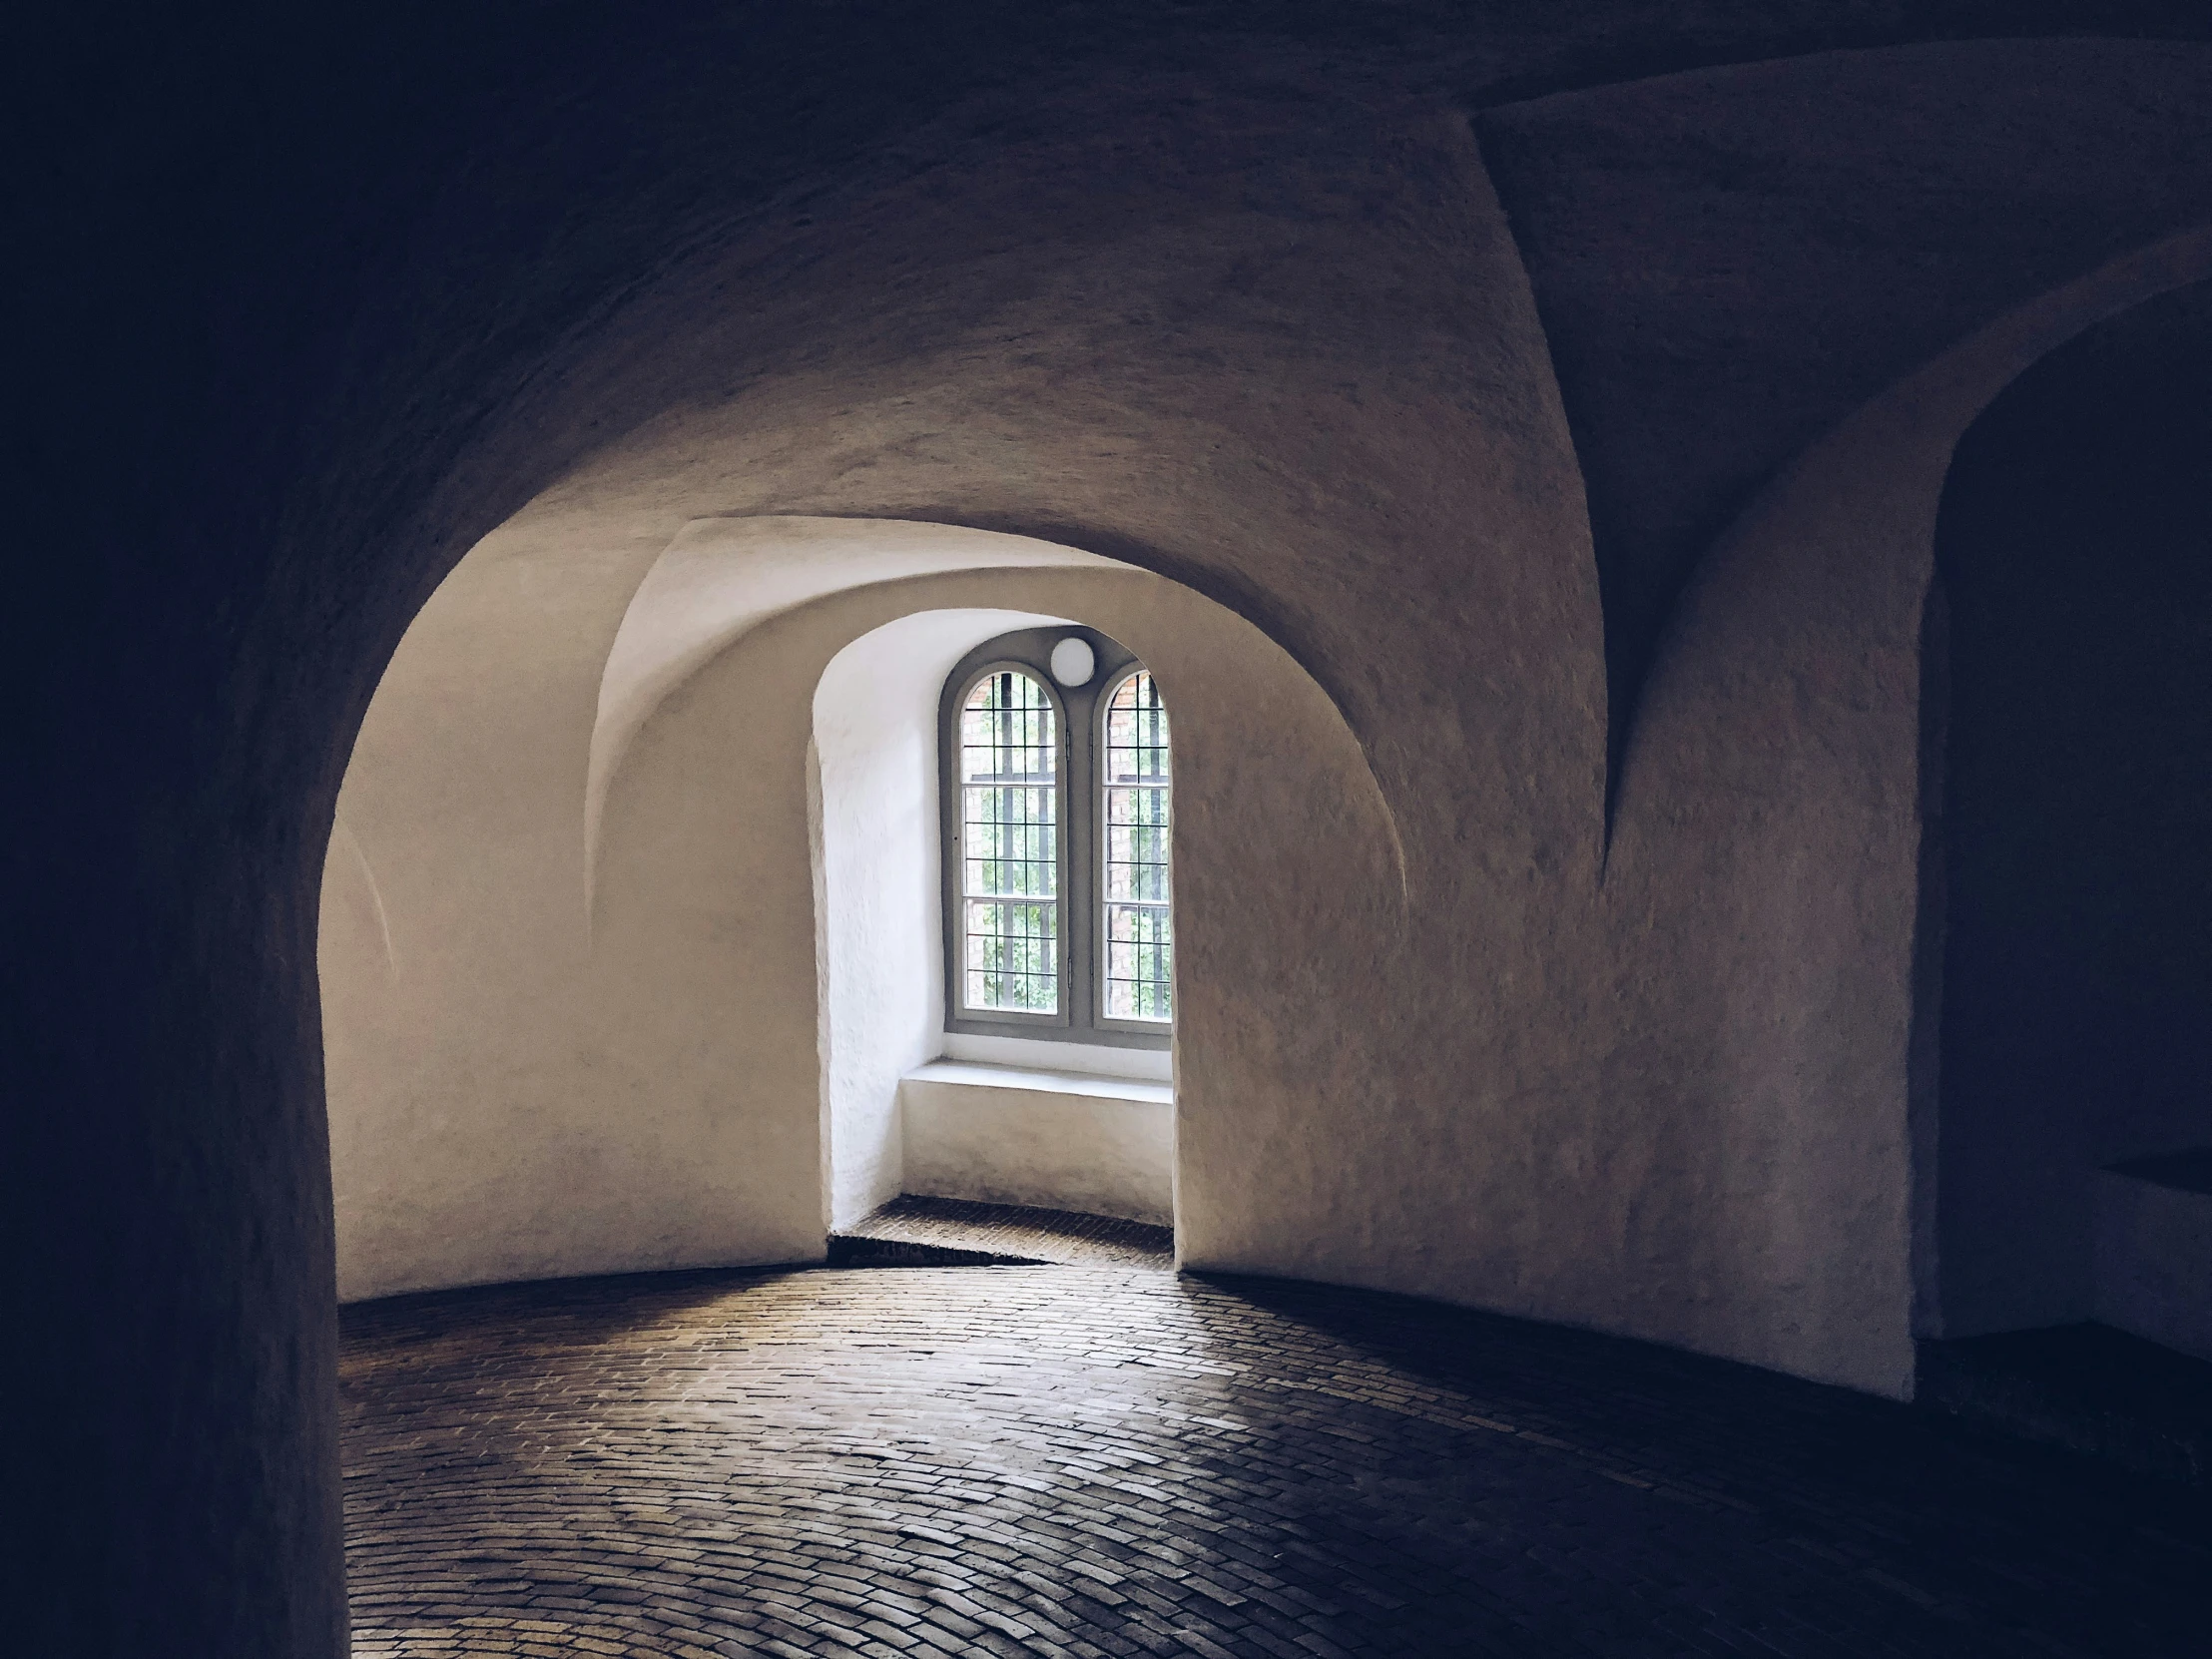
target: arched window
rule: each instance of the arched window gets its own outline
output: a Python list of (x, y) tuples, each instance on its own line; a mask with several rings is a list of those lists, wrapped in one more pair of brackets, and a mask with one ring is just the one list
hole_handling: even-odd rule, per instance
[(1028, 629), (992, 640), (963, 659), (946, 682), (941, 715), (947, 1029), (1146, 1048), (1167, 1046), (1173, 1021), (1172, 819), (1169, 725), (1160, 689), (1149, 670), (1117, 643), (1089, 628)]
[(1109, 1019), (1165, 1022), (1172, 1019), (1171, 771), (1167, 716), (1154, 677), (1140, 666), (1124, 674), (1105, 699), (1105, 739), (1102, 775), (1104, 840), (1102, 885), (1104, 957), (1103, 1015)]
[(1061, 1004), (1059, 722), (1052, 697), (1034, 675), (1016, 667), (996, 667), (975, 681), (963, 699), (959, 718), (960, 841), (960, 1004), (979, 1014), (1056, 1015)]

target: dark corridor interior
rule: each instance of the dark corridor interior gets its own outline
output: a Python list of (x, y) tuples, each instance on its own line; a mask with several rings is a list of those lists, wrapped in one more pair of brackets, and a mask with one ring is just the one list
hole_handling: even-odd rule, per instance
[[(1052, 1575), (1016, 1622), (1126, 1581), (1064, 1628), (1146, 1631), (1090, 1648), (1031, 1624), (1033, 1653), (1405, 1653), (2201, 1654), (2212, 1424), (2212, 15), (2206, 0), (755, 0), (172, 7), (100, 0), (9, 14), (7, 525), (0, 980), (8, 1612), (4, 1650), (49, 1659), (328, 1659), (519, 1652), (555, 1597), (681, 1612), (624, 1649), (577, 1613), (574, 1653), (1005, 1651), (980, 1635), (840, 1649), (836, 1582), (810, 1579), (811, 1647), (682, 1627), (784, 1598), (794, 1549), (882, 1567), (876, 1588)], [(1214, 1020), (1218, 1054), (1179, 1057), (1177, 1246), (1242, 1290), (1142, 1263), (795, 1273), (765, 1245), (725, 1251), (710, 1300), (675, 1281), (424, 1287), (432, 1302), (340, 1312), (319, 901), (350, 750), (412, 620), (471, 552), (519, 522), (548, 640), (586, 636), (546, 569), (643, 577), (699, 523), (914, 521), (1098, 556), (1225, 608), (1310, 680), (1356, 754), (1342, 811), (1284, 794), (1299, 857), (1341, 819), (1375, 860), (1334, 885), (1294, 860), (1216, 889), (1221, 972), (1177, 987), (1178, 1020)], [(1928, 1272), (1956, 1345), (2078, 1333), (2096, 1382), (2160, 1375), (2197, 1490), (1976, 1438), (1908, 1405)], [(1934, 549), (1943, 674), (1940, 1042), (1913, 1027), (1926, 826), (1914, 814), (1930, 499), (1954, 448)], [(627, 1206), (611, 1273), (665, 1267), (656, 1172), (695, 1164), (705, 1131), (636, 1159), (612, 1110), (554, 1149)], [(593, 723), (619, 606), (563, 747), (557, 844), (581, 883)], [(822, 1097), (810, 1070), (763, 1117), (814, 1194)], [(475, 1243), (505, 1146), (454, 1175), (454, 1236)], [(2166, 1263), (2194, 1344), (2155, 1335), (2156, 1275)], [(805, 779), (794, 765), (782, 820), (805, 860)], [(1288, 774), (1216, 755), (1247, 796)], [(536, 1212), (573, 1239), (575, 1181)], [(1630, 732), (1648, 791), (1620, 789)]]
[(1995, 400), (1959, 443), (1938, 522), (1936, 557), (1947, 604), (1950, 702), (1944, 771), (1947, 933), (1941, 992), (1939, 1252), (1944, 1329), (1952, 1336), (2073, 1323), (2095, 1312), (2093, 1172), (2116, 1162), (2212, 1145), (2212, 285), (2195, 284), (2112, 318), (2041, 360)]

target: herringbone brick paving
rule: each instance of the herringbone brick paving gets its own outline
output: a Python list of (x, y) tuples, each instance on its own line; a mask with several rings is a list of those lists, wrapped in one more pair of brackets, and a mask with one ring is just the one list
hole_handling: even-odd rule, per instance
[(2200, 1501), (2020, 1445), (1975, 1442), (1910, 1409), (1717, 1362), (1389, 1297), (1268, 1282), (1191, 1280), (1134, 1268), (1040, 1267), (686, 1275), (453, 1292), (348, 1310), (342, 1376), (349, 1556), (357, 1659), (450, 1655), (1118, 1656), (1564, 1655), (2202, 1655), (2212, 1539)]

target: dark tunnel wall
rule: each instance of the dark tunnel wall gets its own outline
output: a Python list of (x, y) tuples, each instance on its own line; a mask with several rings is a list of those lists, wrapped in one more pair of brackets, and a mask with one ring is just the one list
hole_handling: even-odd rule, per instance
[(2060, 1323), (2089, 1313), (2088, 1172), (2118, 1159), (2212, 1143), (2212, 285), (2201, 284), (2141, 305), (2051, 354), (1995, 401), (1960, 442), (1938, 519), (1937, 564), (1948, 602), (1950, 679), (1944, 839), (1948, 912), (1940, 1057), (1939, 1252), (1944, 1327), (1951, 1336)]

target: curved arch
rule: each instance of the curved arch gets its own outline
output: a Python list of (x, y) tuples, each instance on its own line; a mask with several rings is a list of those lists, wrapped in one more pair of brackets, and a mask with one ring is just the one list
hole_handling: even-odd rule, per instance
[(1938, 1005), (1936, 1261), (1940, 1335), (1948, 1339), (2094, 1320), (2177, 1346), (2212, 1353), (2202, 1270), (2176, 1236), (2139, 1226), (2134, 1161), (2212, 1144), (2212, 1029), (2204, 1018), (2212, 980), (2212, 895), (2200, 853), (2212, 830), (2212, 650), (2208, 366), (2212, 361), (2212, 282), (2199, 282), (2129, 307), (2028, 366), (1971, 423), (1946, 472), (1936, 533), (1928, 768), (1942, 790), (1923, 873), (1931, 913), (1944, 917), (1929, 1001)]
[[(387, 973), (396, 979), (399, 970), (386, 903), (374, 869), (357, 834), (341, 813), (333, 818), (330, 860), (353, 870), (356, 874), (373, 919)], [(331, 891), (333, 881), (326, 875), (325, 894)], [(339, 858), (336, 849), (344, 847), (345, 857)]]
[[(771, 515), (694, 520), (656, 559), (632, 594), (601, 675), (583, 803), (587, 906), (596, 890), (605, 803), (632, 739), (680, 684), (767, 621), (839, 592), (938, 574), (982, 570), (1132, 568), (1123, 561), (1024, 534), (926, 521)], [(1410, 902), (1405, 851), (1398, 824), (1370, 761), (1366, 775), (1385, 824), (1402, 900)], [(1324, 686), (1349, 732), (1350, 715)]]
[(633, 736), (678, 684), (765, 621), (837, 591), (960, 569), (1116, 567), (1117, 561), (1027, 537), (926, 522), (771, 515), (696, 519), (685, 526), (656, 559), (632, 595), (606, 659), (592, 731), (583, 807), (587, 904), (596, 879), (600, 827), (606, 796)]
[[(1326, 95), (1317, 110), (1258, 102), (1230, 152), (1127, 149), (1110, 132), (1131, 117), (1125, 98), (1085, 95), (1080, 112), (1025, 159), (1019, 179), (956, 152), (928, 180), (869, 179), (824, 220), (866, 229), (865, 242), (783, 228), (701, 243), (571, 338), (472, 447), (471, 475), (528, 479), (536, 494), (498, 539), (589, 542), (642, 590), (642, 569), (703, 519), (775, 515), (954, 523), (1087, 550), (1161, 573), (1227, 606), (1278, 640), (1340, 704), (1389, 798), (1411, 886), (1452, 884), (1464, 822), (1423, 823), (1425, 765), (1499, 771), (1509, 781), (1479, 813), (1549, 857), (1560, 836), (1517, 829), (1528, 817), (1579, 815), (1569, 858), (1594, 876), (1603, 775), (1601, 633), (1574, 461), (1524, 273), (1463, 117), (1439, 100), (1376, 108)], [(1285, 140), (1335, 182), (1327, 215), (1288, 218), (1250, 197), (1249, 172)], [(617, 682), (586, 790), (600, 801), (636, 718)], [(1100, 170), (1157, 200), (1160, 212), (1095, 211)], [(1467, 663), (1431, 702), (1392, 663)], [(1332, 318), (1284, 359), (1284, 318), (1311, 312)], [(1177, 102), (1145, 105), (1144, 122), (1172, 134), (1189, 116)], [(1377, 222), (1407, 230), (1386, 269), (1373, 260)], [(563, 436), (565, 476), (543, 471), (548, 431)], [(1195, 331), (1162, 336), (1152, 318), (1189, 315)], [(1563, 761), (1564, 783), (1542, 778), (1531, 757)]]
[(1901, 1395), (1912, 1391), (1914, 1323), (1932, 1320), (1933, 1074), (1922, 893), (1921, 652), (1941, 486), (1960, 433), (2018, 370), (2103, 316), (2212, 272), (2212, 229), (2160, 241), (1993, 322), (1858, 411), (1792, 463), (1704, 558), (1661, 647), (1631, 740), (1604, 877), (1607, 914), (1682, 965), (1649, 1014), (1678, 1033), (1669, 1063), (1714, 1080), (1714, 1122), (1694, 1154), (1733, 1180), (1773, 1189), (1758, 1279), (1729, 1287), (1739, 1306), (1772, 1302), (1774, 1322), (1794, 1321), (1842, 1379)]
[[(1071, 550), (939, 525), (773, 519), (700, 525), (671, 559), (665, 548), (623, 593), (598, 569), (601, 634), (544, 605), (545, 573), (496, 543), (462, 569), (411, 631), (365, 731), (346, 790), (365, 811), (380, 790), (407, 793), (413, 809), (376, 812), (405, 853), (385, 887), (392, 923), (419, 939), (413, 969), (379, 1012), (380, 1077), (367, 1074), (356, 1043), (328, 1079), (348, 1158), (380, 1145), (381, 1181), (345, 1169), (338, 1227), (348, 1297), (476, 1280), (819, 1255), (828, 1193), (821, 1193), (824, 1084), (838, 1062), (820, 1037), (819, 913), (807, 833), (807, 751), (814, 698), (830, 664), (857, 638), (916, 610), (951, 607), (1091, 622), (1142, 652), (1188, 719), (1178, 738), (1211, 745), (1220, 787), (1195, 807), (1239, 823), (1254, 772), (1303, 781), (1325, 830), (1303, 856), (1334, 858), (1334, 883), (1317, 868), (1286, 911), (1258, 931), (1232, 919), (1251, 906), (1202, 896), (1222, 980), (1299, 954), (1298, 938), (1352, 925), (1340, 910), (1403, 926), (1403, 862), (1383, 796), (1341, 710), (1279, 647), (1245, 621), (1171, 581)], [(1217, 1133), (1262, 1077), (1223, 1014), (1189, 1060)], [(598, 749), (589, 931), (575, 847)], [(1271, 687), (1260, 725), (1205, 719), (1255, 679)], [(1237, 857), (1267, 840), (1226, 828), (1215, 839)], [(1346, 963), (1377, 947), (1373, 933), (1324, 952)], [(1217, 879), (1219, 892), (1253, 890), (1247, 873)], [(1277, 823), (1300, 822), (1289, 797), (1269, 809)], [(547, 678), (524, 669), (549, 650)]]
[[(1866, 403), (1807, 448), (1749, 503), (1700, 560), (1657, 649), (1647, 696), (1639, 702), (1624, 755), (1622, 801), (1633, 792), (1639, 758), (1652, 765), (1644, 730), (1668, 718), (1662, 680), (1681, 681), (1700, 652), (1700, 634), (1720, 624), (1726, 594), (1800, 594), (1818, 556), (1837, 560), (1867, 547), (1902, 550), (1907, 578), (1924, 584), (1933, 566), (1935, 520), (1943, 476), (1963, 431), (2001, 389), (2041, 357), (2107, 316), (2212, 274), (2212, 227), (2201, 227), (2144, 246), (1991, 321)], [(1821, 605), (1794, 604), (1791, 609), (1810, 618), (1824, 614)]]

